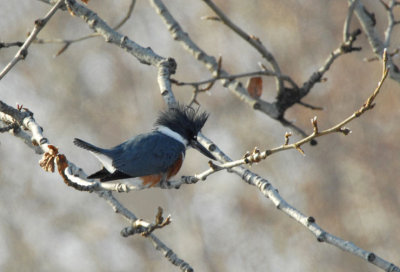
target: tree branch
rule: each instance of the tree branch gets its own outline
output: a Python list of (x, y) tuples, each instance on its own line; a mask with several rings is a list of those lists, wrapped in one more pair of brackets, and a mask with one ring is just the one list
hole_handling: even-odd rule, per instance
[[(388, 6), (392, 6), (392, 9), (388, 11), (389, 18), (388, 26), (385, 33), (385, 41), (381, 40), (375, 26), (375, 20), (371, 17), (361, 0), (358, 0), (354, 5), (354, 11), (359, 21), (364, 32), (367, 36), (370, 45), (373, 52), (375, 53), (376, 57), (381, 58), (383, 53), (384, 48), (390, 48), (390, 39), (395, 22), (392, 18), (393, 14), (393, 9), (396, 5), (396, 1), (391, 0), (390, 5)], [(400, 69), (394, 64), (392, 59), (389, 53), (388, 62), (388, 66), (392, 67), (389, 74), (392, 79), (400, 83)], [(352, 5), (355, 0), (348, 0), (349, 5)]]
[[(42, 39), (38, 39), (38, 38), (34, 40), (34, 43), (42, 44), (49, 43), (63, 43), (64, 45), (55, 55), (55, 56), (59, 56), (67, 50), (71, 44), (75, 43), (89, 39), (96, 37), (98, 37), (101, 35), (98, 33), (92, 33), (92, 34), (73, 39), (47, 39), (49, 40)], [(136, 4), (136, 0), (131, 0), (131, 2), (126, 14), (122, 20), (112, 28), (115, 30), (117, 30), (126, 23), (131, 16), (135, 5)]]
[[(241, 165), (243, 161), (234, 162), (216, 145), (210, 140), (200, 133), (197, 140), (210, 151), (220, 161), (224, 162), (226, 167), (243, 179), (245, 182), (258, 188), (264, 196), (270, 199), (278, 209), (290, 216), (291, 218), (300, 223), (316, 236), (319, 242), (325, 242), (339, 248), (363, 259), (386, 271), (400, 271), (399, 267), (385, 260), (373, 253), (360, 248), (351, 242), (344, 240), (329, 233), (316, 224), (314, 217), (305, 215), (292, 206), (282, 198), (278, 191), (269, 181), (245, 168)], [(295, 144), (291, 145), (290, 149), (294, 148), (301, 152), (300, 145), (313, 140), (319, 134), (324, 135), (335, 132), (347, 133), (351, 131), (343, 128), (345, 124), (358, 117), (366, 111), (373, 108), (373, 101), (380, 90), (382, 85), (388, 74), (388, 70), (386, 65), (387, 57), (384, 58), (382, 79), (373, 93), (362, 107), (351, 116), (332, 128), (321, 132), (318, 131), (317, 123), (313, 119), (314, 131), (314, 136), (308, 137)], [(220, 166), (212, 163), (210, 169), (202, 173), (191, 178), (194, 183), (200, 180), (204, 180), (206, 177), (214, 172), (224, 169), (224, 165)], [(286, 135), (285, 145), (274, 150), (266, 151), (266, 153), (275, 152), (285, 149), (289, 149), (287, 146), (290, 135)]]
[(43, 19), (38, 19), (35, 21), (35, 25), (32, 32), (30, 34), (18, 51), (14, 57), (0, 73), (0, 80), (21, 60), (25, 59), (28, 53), (28, 49), (31, 44), (36, 38), (38, 34), (43, 28), (55, 13), (59, 7), (63, 4), (64, 0), (58, 0), (57, 2), (50, 10), (45, 16)]
[(213, 1), (209, 0), (203, 0), (216, 14), (220, 20), (228, 27), (241, 37), (246, 41), (259, 52), (264, 59), (271, 65), (272, 70), (276, 75), (276, 85), (278, 91), (282, 91), (284, 86), (281, 77), (281, 71), (279, 66), (273, 55), (261, 42), (258, 38), (252, 35), (249, 35), (238, 26), (231, 21), (214, 3)]
[(171, 263), (177, 266), (183, 271), (193, 271), (189, 264), (182, 260), (177, 255), (152, 233), (155, 229), (165, 227), (170, 221), (169, 216), (166, 220), (161, 220), (163, 213), (159, 213), (156, 217), (156, 224), (151, 224), (139, 219), (130, 211), (123, 206), (112, 194), (110, 188), (114, 188), (116, 184), (107, 184), (96, 181), (88, 181), (80, 177), (87, 176), (82, 169), (77, 167), (66, 159), (65, 155), (58, 153), (58, 149), (49, 143), (47, 139), (43, 137), (43, 130), (35, 121), (31, 112), (18, 110), (11, 107), (0, 100), (0, 119), (3, 123), (6, 120), (15, 126), (21, 127), (21, 129), (31, 132), (31, 142), (33, 146), (38, 146), (43, 153), (43, 157), (40, 162), (40, 166), (46, 171), (53, 172), (55, 169), (54, 163), (56, 163), (58, 171), (66, 184), (78, 190), (83, 191), (94, 192), (104, 199), (108, 202), (115, 212), (120, 214), (130, 223), (133, 228), (137, 228), (135, 233), (140, 233), (149, 238), (152, 242), (155, 248), (161, 252)]
[(233, 168), (241, 165), (248, 164), (257, 163), (276, 153), (286, 150), (295, 149), (304, 155), (304, 151), (300, 147), (308, 142), (312, 142), (315, 138), (334, 133), (341, 133), (347, 136), (351, 131), (344, 126), (365, 113), (365, 112), (374, 108), (374, 100), (379, 93), (388, 74), (389, 70), (387, 67), (387, 54), (385, 49), (383, 59), (384, 59), (382, 71), (382, 76), (376, 88), (361, 107), (348, 117), (334, 126), (330, 128), (320, 131), (318, 127), (317, 117), (312, 118), (311, 121), (313, 128), (313, 133), (306, 137), (292, 144), (289, 144), (290, 133), (286, 133), (284, 144), (278, 147), (266, 150), (262, 152), (256, 147), (251, 153), (246, 153), (243, 158), (235, 161), (229, 161), (220, 165), (216, 165), (210, 161), (210, 168), (202, 173), (194, 176), (197, 180), (204, 180), (209, 176), (219, 171)]

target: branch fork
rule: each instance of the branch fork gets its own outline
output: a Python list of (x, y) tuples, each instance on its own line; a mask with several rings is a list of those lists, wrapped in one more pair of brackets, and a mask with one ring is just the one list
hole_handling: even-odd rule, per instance
[(124, 237), (128, 237), (128, 236), (136, 234), (140, 234), (145, 237), (147, 237), (157, 229), (159, 229), (163, 228), (171, 223), (171, 217), (169, 214), (165, 219), (163, 216), (163, 209), (160, 207), (158, 207), (158, 211), (155, 217), (155, 219), (154, 223), (150, 223), (145, 221), (141, 219), (138, 219), (133, 222), (132, 226), (125, 228), (121, 231), (121, 235)]

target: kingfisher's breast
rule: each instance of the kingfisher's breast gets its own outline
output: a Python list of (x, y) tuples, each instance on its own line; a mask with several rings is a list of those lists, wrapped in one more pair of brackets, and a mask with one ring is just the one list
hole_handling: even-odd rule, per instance
[(184, 153), (181, 153), (180, 157), (176, 160), (174, 164), (170, 167), (167, 173), (167, 179), (176, 175), (180, 169), (183, 163), (184, 157)]
[(168, 168), (166, 173), (161, 173), (149, 175), (141, 177), (141, 178), (143, 182), (143, 186), (148, 187), (152, 187), (156, 185), (164, 179), (168, 180), (169, 179), (177, 174), (181, 167), (183, 163), (184, 157), (184, 153), (181, 153), (181, 154), (177, 160)]

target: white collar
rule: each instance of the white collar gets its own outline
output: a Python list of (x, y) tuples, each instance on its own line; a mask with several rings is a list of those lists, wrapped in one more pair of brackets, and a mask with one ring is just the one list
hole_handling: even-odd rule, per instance
[(165, 126), (157, 126), (156, 129), (158, 131), (165, 135), (166, 135), (180, 142), (186, 146), (188, 145), (188, 141), (184, 138), (178, 133)]

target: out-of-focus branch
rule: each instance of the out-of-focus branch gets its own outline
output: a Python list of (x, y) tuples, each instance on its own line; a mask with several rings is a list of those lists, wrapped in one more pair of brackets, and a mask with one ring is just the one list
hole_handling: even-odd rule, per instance
[[(259, 75), (260, 76), (273, 76), (277, 77), (278, 75), (275, 73), (271, 71), (267, 70), (259, 70), (261, 71), (257, 71), (244, 73), (230, 75), (218, 76), (208, 79), (202, 81), (194, 82), (181, 82), (175, 79), (172, 80), (172, 83), (176, 84), (178, 86), (185, 86), (189, 85), (194, 87), (198, 87), (202, 85), (208, 84), (222, 79), (226, 79), (231, 80), (238, 79), (246, 77), (251, 77)], [(287, 76), (280, 76), (281, 80), (291, 81), (291, 78)], [(292, 80), (291, 84), (297, 86)]]
[[(126, 36), (121, 34), (111, 27), (101, 18), (94, 12), (84, 5), (79, 4), (74, 0), (65, 0), (66, 5), (61, 7), (63, 10), (67, 10), (73, 15), (79, 17), (85, 21), (88, 25), (91, 28), (98, 34), (104, 38), (106, 42), (112, 43), (120, 47), (128, 52), (138, 59), (140, 63), (156, 66), (158, 70), (157, 80), (159, 85), (162, 96), (168, 106), (171, 107), (175, 105), (176, 101), (171, 89), (170, 76), (175, 73), (177, 65), (174, 59), (161, 57), (157, 54), (149, 47), (143, 47), (133, 41)], [(50, 4), (54, 4), (55, 0), (38, 0)], [(131, 8), (133, 9), (135, 1), (131, 1)], [(130, 16), (129, 11), (126, 17)]]
[(45, 16), (44, 18), (35, 20), (35, 24), (33, 30), (20, 48), (14, 57), (0, 73), (0, 80), (21, 60), (25, 59), (28, 53), (28, 49), (31, 44), (37, 36), (39, 32), (40, 32), (50, 19), (55, 13), (59, 7), (63, 4), (64, 0), (58, 0), (57, 2), (50, 10)]
[(383, 0), (380, 0), (380, 1), (385, 8), (387, 12), (388, 21), (388, 25), (386, 30), (385, 31), (384, 40), (384, 44), (385, 48), (388, 48), (390, 45), (390, 43), (394, 26), (400, 23), (400, 21), (399, 20), (395, 20), (394, 14), (394, 10), (395, 6), (399, 4), (396, 0), (390, 0), (388, 5)]
[(20, 47), (25, 43), (21, 42), (17, 41), (19, 42), (12, 42), (8, 43), (4, 42), (0, 42), (0, 49), (3, 48), (7, 48), (15, 46)]
[[(390, 48), (390, 42), (393, 28), (396, 24), (397, 20), (394, 20), (394, 15), (393, 10), (397, 4), (396, 3), (398, 2), (394, 0), (390, 0), (389, 4), (385, 4), (388, 15), (388, 25), (384, 36), (384, 40), (381, 39), (377, 29), (376, 28), (376, 22), (374, 17), (370, 14), (361, 0), (348, 0), (349, 5), (352, 5), (354, 1), (357, 1), (354, 5), (354, 11), (363, 30), (367, 37), (372, 50), (376, 56), (376, 57), (381, 58), (383, 53), (384, 48)], [(394, 64), (390, 54), (388, 54), (388, 66), (393, 67), (390, 70), (389, 76), (394, 80), (400, 83), (400, 69)], [(386, 2), (381, 1), (382, 4)]]
[[(71, 44), (86, 40), (91, 38), (98, 37), (101, 35), (98, 33), (92, 33), (92, 34), (73, 39), (40, 39), (38, 38), (34, 40), (34, 42), (39, 44), (52, 43), (63, 43), (64, 45), (55, 55), (55, 56), (59, 56), (67, 50)], [(136, 0), (131, 0), (131, 2), (126, 14), (122, 20), (112, 29), (117, 30), (126, 23), (131, 16), (135, 5), (136, 4)]]
[(168, 105), (172, 105), (176, 102), (171, 89), (170, 76), (176, 72), (176, 63), (174, 59), (170, 58), (164, 58), (158, 55), (149, 47), (143, 47), (132, 40), (116, 31), (94, 12), (85, 6), (78, 3), (74, 0), (65, 0), (69, 11), (74, 15), (84, 20), (95, 32), (100, 34), (104, 38), (106, 42), (112, 43), (120, 47), (128, 52), (138, 59), (142, 63), (152, 65), (158, 68), (158, 75), (157, 79), (162, 96)]
[(111, 43), (117, 45), (126, 50), (131, 54), (137, 58), (141, 63), (156, 66), (165, 59), (158, 55), (150, 48), (145, 48), (136, 43), (125, 36), (116, 31), (111, 27), (101, 18), (94, 12), (85, 6), (80, 4), (74, 0), (66, 0), (67, 7), (73, 15), (78, 17), (84, 20), (88, 25), (94, 31), (100, 35), (104, 38), (106, 42)]
[(350, 36), (350, 29), (351, 21), (353, 17), (354, 12), (354, 8), (357, 1), (359, 1), (360, 0), (355, 0), (351, 3), (349, 3), (349, 6), (346, 18), (343, 29), (343, 41), (345, 41), (349, 40)]
[(281, 71), (277, 61), (273, 55), (261, 42), (258, 38), (252, 35), (249, 35), (238, 26), (231, 21), (214, 3), (213, 1), (209, 0), (203, 0), (216, 14), (220, 20), (227, 26), (241, 37), (246, 41), (259, 52), (264, 59), (269, 63), (273, 71), (276, 75), (276, 80), (277, 90), (279, 91), (283, 90), (284, 85), (281, 76)]
[(299, 100), (309, 93), (316, 83), (321, 82), (324, 74), (328, 71), (335, 60), (339, 57), (345, 54), (355, 51), (359, 51), (362, 49), (359, 47), (354, 47), (353, 44), (356, 40), (357, 36), (361, 35), (361, 31), (358, 29), (348, 35), (348, 39), (343, 41), (338, 47), (338, 48), (333, 51), (325, 61), (323, 65), (319, 68), (317, 72), (313, 73), (309, 79), (304, 83), (299, 92)]

